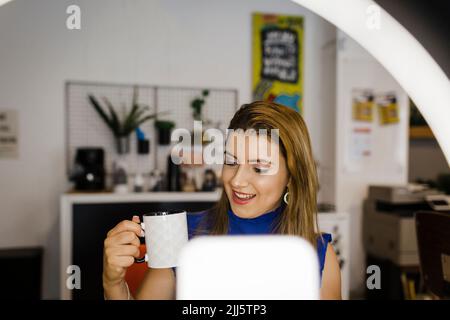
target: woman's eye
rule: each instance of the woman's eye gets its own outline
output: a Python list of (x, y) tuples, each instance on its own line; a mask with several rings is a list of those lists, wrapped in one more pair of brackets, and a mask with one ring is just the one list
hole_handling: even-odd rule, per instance
[(233, 166), (237, 164), (235, 160), (236, 159), (232, 159), (229, 158), (225, 159), (225, 165)]
[(269, 169), (267, 168), (261, 168), (255, 167), (254, 169), (256, 173), (265, 173), (269, 171)]

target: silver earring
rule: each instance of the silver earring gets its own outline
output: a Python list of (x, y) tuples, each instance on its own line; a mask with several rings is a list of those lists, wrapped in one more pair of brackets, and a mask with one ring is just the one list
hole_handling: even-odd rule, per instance
[(283, 199), (286, 204), (288, 204), (287, 198), (289, 193), (290, 192), (286, 192), (284, 195)]

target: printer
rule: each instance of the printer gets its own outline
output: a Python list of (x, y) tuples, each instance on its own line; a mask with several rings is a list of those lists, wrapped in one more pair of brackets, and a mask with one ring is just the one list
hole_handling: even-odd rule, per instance
[(433, 211), (433, 207), (428, 198), (443, 194), (437, 190), (429, 188), (425, 185), (415, 184), (408, 184), (406, 185), (373, 185), (369, 186), (367, 199), (364, 200), (363, 207), (363, 237), (364, 247), (368, 255), (383, 259), (387, 259), (396, 265), (402, 267), (415, 266), (419, 266), (419, 259), (416, 236), (416, 228), (415, 224), (414, 213), (421, 210)]

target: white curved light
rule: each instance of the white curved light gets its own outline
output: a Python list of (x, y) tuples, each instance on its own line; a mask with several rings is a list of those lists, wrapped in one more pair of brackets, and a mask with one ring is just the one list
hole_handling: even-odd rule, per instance
[[(431, 56), (424, 48), (403, 26), (372, 0), (342, 0), (338, 1), (320, 0), (291, 0), (296, 3), (314, 12), (335, 25), (349, 35), (377, 59), (391, 74), (399, 83), (415, 103), (431, 128), (450, 166), (450, 80)], [(376, 6), (379, 11), (379, 29), (367, 27), (368, 17), (368, 11)]]
[(0, 6), (1, 6), (13, 0), (0, 0)]

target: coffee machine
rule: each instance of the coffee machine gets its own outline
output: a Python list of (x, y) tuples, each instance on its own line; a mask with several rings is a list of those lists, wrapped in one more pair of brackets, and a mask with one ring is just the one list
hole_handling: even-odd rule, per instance
[(101, 148), (85, 147), (83, 148), (78, 148), (76, 152), (74, 167), (70, 176), (70, 180), (75, 183), (75, 190), (86, 191), (101, 191), (105, 189), (105, 181), (104, 158), (104, 150)]

